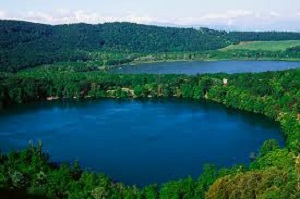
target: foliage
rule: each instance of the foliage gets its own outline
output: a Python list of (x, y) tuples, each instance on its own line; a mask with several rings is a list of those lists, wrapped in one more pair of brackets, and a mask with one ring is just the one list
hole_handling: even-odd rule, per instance
[[(276, 32), (231, 32), (219, 31), (206, 28), (182, 28), (151, 26), (128, 23), (107, 23), (94, 25), (84, 24), (57, 25), (55, 26), (18, 21), (0, 20), (0, 71), (12, 72), (16, 72), (22, 69), (45, 65), (49, 67), (52, 63), (55, 70), (93, 71), (105, 66), (114, 66), (133, 62), (142, 62), (162, 60), (177, 60), (238, 59), (264, 59), (268, 58), (283, 59), (300, 58), (299, 54), (299, 50), (295, 49), (295, 45), (299, 45), (299, 41), (281, 41), (284, 40), (300, 40), (300, 33)], [(260, 41), (255, 43), (248, 43), (248, 47), (234, 46), (229, 48), (229, 52), (220, 52), (217, 50), (244, 41)], [(261, 41), (275, 41), (278, 47), (274, 48), (274, 42), (259, 42)], [(285, 51), (287, 47), (291, 48)]]
[[(217, 31), (206, 28), (202, 28), (198, 30), (191, 28), (178, 28), (151, 26), (141, 25), (129, 23), (108, 23), (95, 25), (83, 24), (60, 25), (54, 26), (17, 21), (5, 21), (0, 21), (0, 62), (1, 70), (13, 72), (25, 68), (62, 61), (84, 61), (91, 60), (95, 61), (94, 52), (104, 54), (109, 52), (126, 54), (131, 53), (181, 52), (188, 51), (201, 51), (221, 48), (227, 46), (229, 42), (225, 37), (226, 32)], [(105, 59), (99, 60), (106, 63), (103, 65), (114, 65), (127, 59), (132, 60), (130, 56), (125, 59), (118, 60), (112, 59)]]
[[(206, 165), (198, 179), (189, 178), (168, 182), (160, 186), (150, 185), (144, 188), (139, 188), (114, 182), (104, 175), (81, 170), (78, 163), (58, 165), (51, 163), (47, 154), (43, 153), (41, 143), (37, 146), (31, 145), (25, 150), (17, 152), (12, 152), (0, 156), (0, 188), (12, 191), (20, 191), (27, 194), (42, 194), (50, 198), (205, 198), (299, 198), (300, 188), (299, 159), (298, 154), (300, 150), (300, 124), (299, 120), (300, 102), (300, 70), (293, 70), (252, 74), (211, 74), (191, 76), (183, 75), (154, 75), (146, 74), (136, 75), (110, 74), (103, 72), (82, 72), (37, 70), (25, 70), (15, 74), (0, 73), (0, 100), (4, 107), (17, 103), (25, 103), (35, 101), (57, 99), (78, 99), (111, 97), (115, 98), (134, 97), (165, 97), (192, 98), (197, 99), (204, 98), (218, 102), (234, 108), (259, 113), (279, 122), (286, 137), (286, 148), (280, 149), (277, 143), (271, 140), (264, 143), (257, 158), (252, 162), (249, 168), (242, 166), (237, 166), (230, 168), (218, 169), (211, 165)], [(228, 85), (223, 85), (223, 78), (228, 78)]]
[(260, 150), (260, 156), (264, 156), (269, 152), (279, 148), (279, 145), (277, 141), (273, 139), (269, 140), (267, 140), (262, 146)]
[[(135, 186), (127, 186), (121, 183), (116, 183), (103, 174), (97, 174), (87, 171), (81, 170), (77, 163), (56, 165), (48, 160), (48, 154), (43, 153), (41, 146), (36, 146), (31, 144), (28, 148), (17, 152), (12, 152), (7, 155), (2, 156), (3, 160), (0, 171), (0, 175), (7, 179), (4, 181), (0, 181), (0, 187), (8, 190), (7, 195), (1, 195), (1, 198), (5, 197), (14, 198), (11, 192), (21, 191), (32, 196), (38, 195), (49, 198), (87, 198), (104, 199), (109, 198), (156, 199), (183, 198), (181, 199), (204, 198), (205, 193), (208, 189), (218, 177), (228, 174), (236, 174), (241, 172), (241, 166), (225, 169), (218, 171), (216, 167), (212, 165), (205, 165), (201, 176), (196, 181), (191, 177), (168, 182), (159, 186), (155, 184), (150, 185), (143, 188), (139, 188)], [(32, 166), (33, 165), (43, 165), (42, 167)], [(27, 195), (21, 195), (20, 197), (24, 197)]]
[(244, 41), (273, 41), (292, 40), (299, 40), (299, 33), (293, 32), (278, 32), (274, 31), (262, 32), (238, 32), (234, 31), (229, 33), (229, 38), (233, 41), (237, 42)]
[(295, 188), (296, 186), (295, 173), (289, 173), (283, 170), (273, 169), (275, 168), (270, 168), (266, 170), (257, 171), (253, 171), (240, 174), (233, 176), (226, 176), (217, 180), (210, 188), (206, 195), (206, 199), (226, 199), (230, 198), (234, 199), (243, 198), (268, 198), (272, 199), (291, 198), (299, 198), (299, 191)]

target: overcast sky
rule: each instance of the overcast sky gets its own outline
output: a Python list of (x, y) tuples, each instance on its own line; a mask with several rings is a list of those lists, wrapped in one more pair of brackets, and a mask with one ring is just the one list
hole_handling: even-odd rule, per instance
[(259, 30), (259, 29), (286, 30), (300, 30), (300, 0), (217, 0), (89, 0), (1, 0), (0, 5), (0, 19), (14, 19), (51, 24), (74, 23), (82, 22), (89, 23), (98, 23), (118, 21), (124, 21), (147, 24), (171, 25), (184, 26), (207, 26), (224, 27), (228, 26), (233, 28)]

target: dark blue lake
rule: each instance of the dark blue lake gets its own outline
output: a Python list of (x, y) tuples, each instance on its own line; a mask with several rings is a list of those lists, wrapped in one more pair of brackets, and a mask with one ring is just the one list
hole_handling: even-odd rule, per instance
[(0, 112), (0, 146), (2, 151), (7, 151), (13, 149), (21, 149), (28, 145), (29, 140), (42, 140), (46, 151), (50, 152), (52, 161), (61, 162), (79, 160), (82, 166), (88, 168), (105, 173), (115, 180), (124, 182), (128, 184), (136, 184), (141, 186), (156, 182), (161, 183), (190, 175), (197, 178), (201, 172), (202, 166), (206, 163), (213, 163), (219, 166), (228, 166), (240, 163), (249, 164), (249, 154), (258, 150), (264, 141), (271, 138), (278, 140), (280, 144), (284, 146), (284, 139), (278, 124), (263, 117), (265, 116), (229, 109), (215, 103), (204, 101), (189, 101), (172, 99), (164, 100), (148, 100), (144, 101), (136, 100), (104, 100), (77, 102), (64, 102), (38, 103), (19, 106)]
[(300, 68), (300, 62), (276, 61), (192, 61), (190, 62), (167, 62), (146, 64), (130, 65), (112, 68), (110, 71), (112, 73), (122, 73), (137, 74), (141, 73), (158, 74), (187, 74), (191, 75), (209, 73), (227, 73), (231, 74), (236, 73), (246, 73), (250, 72), (253, 73), (271, 71), (277, 71), (291, 69)]

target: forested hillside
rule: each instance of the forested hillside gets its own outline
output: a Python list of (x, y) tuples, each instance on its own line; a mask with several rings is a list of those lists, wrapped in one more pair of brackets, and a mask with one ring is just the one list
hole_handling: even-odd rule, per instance
[[(69, 61), (73, 62), (90, 60), (95, 61), (101, 61), (96, 64), (111, 65), (131, 62), (135, 58), (154, 54), (191, 52), (204, 53), (209, 50), (214, 50), (222, 48), (241, 41), (266, 40), (300, 40), (300, 33), (290, 33), (268, 32), (263, 33), (249, 32), (245, 33), (241, 32), (236, 32), (228, 33), (224, 31), (218, 31), (206, 28), (195, 29), (191, 28), (178, 28), (151, 26), (128, 23), (108, 23), (95, 25), (83, 24), (60, 25), (54, 26), (17, 21), (0, 21), (0, 71), (4, 71), (15, 72), (21, 69), (38, 66), (44, 64), (51, 64), (57, 62), (64, 62)], [(114, 53), (114, 58), (105, 56), (108, 53)], [(122, 55), (116, 58), (115, 54)]]
[(228, 34), (228, 38), (233, 42), (237, 42), (236, 43), (243, 41), (272, 41), (291, 40), (299, 40), (300, 33), (292, 32), (231, 32)]
[(127, 23), (110, 23), (95, 25), (82, 24), (62, 25), (54, 26), (14, 21), (0, 21), (0, 64), (2, 70), (11, 71), (16, 71), (23, 68), (35, 66), (42, 64), (47, 64), (59, 61), (75, 61), (79, 60), (84, 61), (89, 59), (89, 52), (94, 52), (135, 53), (177, 52), (192, 51), (201, 51), (221, 48), (230, 44), (226, 37), (225, 32), (221, 32), (204, 28), (200, 30), (189, 28), (167, 28), (155, 26), (150, 26)]

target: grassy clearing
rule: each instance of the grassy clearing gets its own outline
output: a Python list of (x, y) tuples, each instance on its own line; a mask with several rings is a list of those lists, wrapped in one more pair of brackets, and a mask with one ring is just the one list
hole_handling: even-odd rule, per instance
[(297, 46), (300, 46), (300, 40), (287, 40), (283, 41), (258, 41), (242, 42), (237, 45), (232, 45), (222, 49), (220, 49), (225, 51), (228, 50), (256, 50), (275, 51), (283, 51), (289, 48)]

